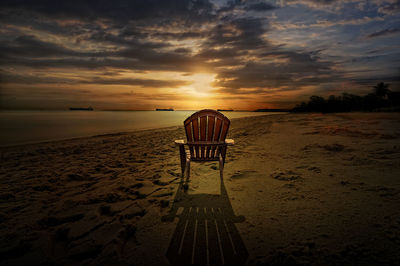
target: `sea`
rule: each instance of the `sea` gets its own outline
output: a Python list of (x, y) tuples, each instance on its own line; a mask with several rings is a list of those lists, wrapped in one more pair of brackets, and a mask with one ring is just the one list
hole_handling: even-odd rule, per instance
[[(14, 111), (2, 110), (0, 113), (0, 147), (9, 146), (75, 138), (134, 131), (183, 125), (183, 121), (196, 111), (68, 111), (40, 111), (22, 110)], [(230, 119), (253, 116), (278, 114), (271, 112), (251, 112), (233, 111), (231, 112), (221, 112)]]

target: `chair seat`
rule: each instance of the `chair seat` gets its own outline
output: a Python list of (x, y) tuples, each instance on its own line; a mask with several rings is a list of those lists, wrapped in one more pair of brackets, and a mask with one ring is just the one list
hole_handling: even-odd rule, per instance
[(219, 161), (219, 158), (190, 158), (190, 154), (189, 157), (190, 161), (195, 162), (204, 162), (215, 161)]

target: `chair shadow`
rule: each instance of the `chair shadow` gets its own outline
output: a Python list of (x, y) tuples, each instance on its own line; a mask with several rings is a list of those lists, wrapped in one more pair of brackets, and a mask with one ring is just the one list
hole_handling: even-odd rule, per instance
[(244, 265), (248, 257), (248, 253), (243, 241), (235, 225), (245, 220), (245, 216), (236, 216), (233, 210), (222, 178), (221, 177), (220, 195), (210, 194), (197, 194), (191, 195), (187, 194), (183, 188), (183, 179), (180, 184), (170, 211), (167, 215), (163, 217), (163, 221), (173, 221), (176, 216), (179, 220), (167, 251), (166, 255), (171, 265)]

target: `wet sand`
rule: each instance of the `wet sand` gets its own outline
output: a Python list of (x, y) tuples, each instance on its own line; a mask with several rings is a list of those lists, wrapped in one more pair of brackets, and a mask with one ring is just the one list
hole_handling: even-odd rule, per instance
[[(188, 262), (218, 264), (233, 262), (237, 264), (266, 265), (317, 264), (323, 265), (364, 264), (394, 264), (400, 260), (400, 123), (399, 114), (380, 113), (351, 113), (347, 114), (285, 114), (237, 119), (233, 119), (228, 137), (235, 139), (236, 145), (228, 148), (223, 183), (219, 180), (218, 163), (192, 164), (189, 192), (181, 194), (179, 152), (172, 141), (184, 138), (183, 126), (5, 148), (0, 148), (0, 264), (9, 265), (68, 264), (99, 265), (157, 265), (182, 264)], [(178, 255), (183, 234), (181, 254), (187, 254), (187, 260), (179, 260)], [(198, 249), (188, 248), (195, 238)], [(207, 239), (203, 237), (202, 229), (207, 231)], [(241, 259), (230, 261), (234, 255)]]

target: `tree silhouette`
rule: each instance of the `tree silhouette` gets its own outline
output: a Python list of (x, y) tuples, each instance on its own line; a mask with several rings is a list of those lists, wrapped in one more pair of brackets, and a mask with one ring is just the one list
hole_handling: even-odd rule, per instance
[(380, 82), (375, 86), (373, 86), (375, 94), (379, 97), (381, 98), (385, 98), (385, 96), (391, 91), (387, 88), (389, 88), (389, 84), (385, 84), (384, 82)]
[(374, 91), (364, 96), (360, 96), (347, 93), (343, 93), (342, 96), (338, 96), (330, 95), (326, 100), (323, 97), (312, 95), (308, 102), (303, 102), (292, 109), (293, 112), (320, 112), (324, 113), (358, 111), (400, 111), (400, 92), (393, 92), (389, 90), (389, 84), (385, 84), (384, 82), (381, 82), (374, 86), (373, 85)]

